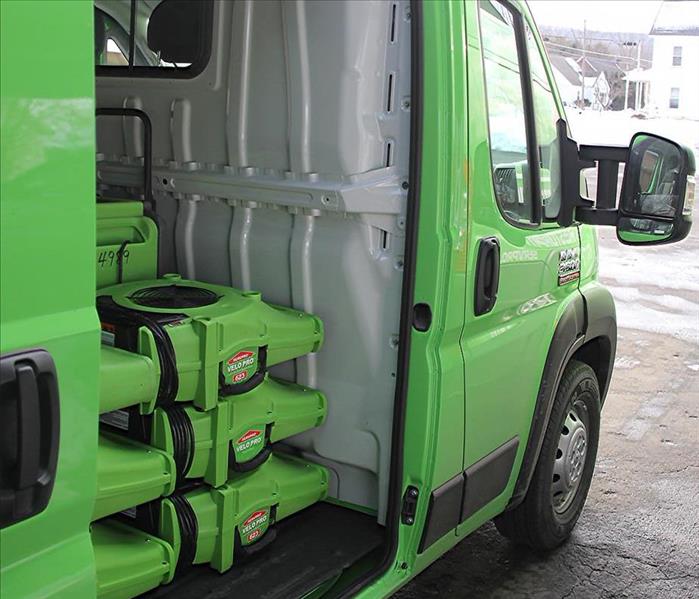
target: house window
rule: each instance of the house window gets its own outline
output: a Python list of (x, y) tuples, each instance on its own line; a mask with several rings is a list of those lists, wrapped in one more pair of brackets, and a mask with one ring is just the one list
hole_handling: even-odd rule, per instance
[(673, 49), (672, 65), (675, 66), (681, 66), (682, 64), (682, 46), (674, 46)]
[(679, 108), (679, 98), (680, 88), (672, 87), (670, 93), (669, 108), (674, 109)]

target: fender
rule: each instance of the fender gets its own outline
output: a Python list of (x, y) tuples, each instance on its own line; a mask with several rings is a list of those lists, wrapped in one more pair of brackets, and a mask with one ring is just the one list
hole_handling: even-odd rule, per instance
[(576, 294), (565, 309), (556, 326), (546, 359), (523, 459), (512, 496), (507, 506), (507, 510), (514, 508), (524, 499), (529, 486), (540, 451), (552, 408), (555, 395), (564, 369), (571, 357), (585, 343), (586, 319), (586, 306), (583, 294)]
[(558, 386), (564, 370), (570, 360), (574, 355), (592, 366), (598, 376), (601, 400), (605, 400), (611, 378), (616, 346), (617, 330), (614, 302), (610, 292), (597, 283), (582, 289), (566, 308), (555, 329), (545, 364), (527, 444), (513, 494), (505, 510), (510, 510), (522, 502), (526, 494), (537, 462)]
[[(584, 347), (581, 353), (585, 353), (583, 361), (590, 363), (596, 372), (599, 382), (601, 402), (603, 406), (606, 397), (611, 379), (615, 356), (617, 340), (617, 329), (615, 305), (613, 298), (608, 289), (597, 284), (593, 284), (581, 289), (586, 309), (586, 319), (585, 346), (592, 348), (587, 354)], [(594, 349), (587, 345), (591, 342), (597, 342), (598, 346)]]

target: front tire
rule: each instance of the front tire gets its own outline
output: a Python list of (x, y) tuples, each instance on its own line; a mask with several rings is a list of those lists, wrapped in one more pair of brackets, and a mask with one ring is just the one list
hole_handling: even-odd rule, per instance
[(572, 359), (565, 369), (556, 395), (540, 453), (528, 491), (522, 503), (515, 508), (495, 518), (495, 525), (501, 534), (517, 543), (524, 544), (538, 550), (550, 550), (562, 544), (570, 535), (582, 511), (590, 486), (595, 463), (599, 437), (601, 403), (598, 381), (592, 368), (586, 364)]

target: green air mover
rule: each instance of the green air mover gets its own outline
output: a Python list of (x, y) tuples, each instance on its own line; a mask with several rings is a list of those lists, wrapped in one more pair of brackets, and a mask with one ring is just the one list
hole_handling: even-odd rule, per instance
[(97, 586), (97, 596), (101, 599), (129, 599), (171, 581), (174, 575), (176, 562), (173, 548), (167, 543), (142, 531), (113, 520), (105, 520), (91, 525), (91, 537), (95, 559)]
[(327, 497), (328, 473), (324, 467), (294, 457), (275, 455), (254, 472), (234, 475), (232, 479), (217, 489), (205, 485), (187, 492), (180, 492), (170, 497), (145, 505), (121, 515), (121, 519), (162, 539), (176, 551), (178, 569), (192, 564), (208, 564), (221, 573), (232, 567), (235, 559), (257, 552), (273, 541), (275, 534), (274, 523)]
[(100, 380), (99, 403), (100, 414), (134, 405), (139, 406), (142, 413), (151, 413), (155, 406), (160, 378), (160, 369), (157, 351), (152, 355), (143, 355), (123, 350), (107, 345), (102, 345), (100, 355)]
[(112, 430), (118, 430), (133, 438), (158, 448), (173, 456), (178, 474), (178, 484), (185, 478), (202, 478), (211, 486), (219, 486), (227, 480), (229, 468), (234, 471), (249, 471), (263, 463), (271, 453), (271, 444), (321, 424), (326, 414), (326, 399), (322, 393), (302, 386), (268, 377), (262, 384), (246, 394), (221, 398), (214, 409), (205, 412), (198, 410), (190, 404), (178, 404), (165, 408), (157, 408), (152, 415), (142, 416), (137, 407), (102, 414), (100, 420)]
[[(178, 275), (168, 275), (163, 279), (118, 285), (101, 290), (96, 302), (103, 328), (103, 343), (155, 360), (157, 355), (158, 367), (149, 370), (148, 376), (157, 378), (157, 392), (153, 398), (138, 397), (142, 414), (151, 411), (155, 401), (162, 406), (171, 405), (173, 401), (192, 401), (201, 410), (213, 409), (217, 404), (219, 395), (230, 395), (248, 392), (264, 380), (267, 366), (277, 364), (317, 350), (322, 340), (322, 323), (318, 318), (292, 309), (264, 304), (257, 292), (243, 292), (227, 287), (183, 280)], [(111, 370), (101, 374), (111, 379), (101, 384), (101, 404), (112, 408), (136, 404), (126, 381), (140, 375), (131, 375), (124, 359), (118, 368), (112, 359)], [(134, 362), (134, 371), (143, 372), (143, 364)]]
[(108, 201), (97, 203), (97, 231), (96, 272), (97, 288), (128, 281), (149, 280), (157, 276), (157, 256), (158, 234), (157, 228), (153, 220), (143, 214), (143, 203), (139, 201)]
[(97, 494), (92, 519), (96, 520), (103, 517), (172, 493), (176, 483), (176, 469), (174, 459), (165, 452), (121, 436), (102, 431), (99, 437), (97, 459)]

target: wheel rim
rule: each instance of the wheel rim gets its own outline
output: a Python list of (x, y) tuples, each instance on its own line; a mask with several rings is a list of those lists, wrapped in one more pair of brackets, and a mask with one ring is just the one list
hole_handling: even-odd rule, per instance
[(575, 497), (581, 481), (586, 461), (588, 441), (587, 411), (583, 402), (578, 402), (573, 404), (568, 413), (564, 422), (559, 439), (554, 465), (551, 495), (553, 508), (556, 513), (561, 514), (569, 508)]

